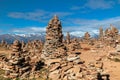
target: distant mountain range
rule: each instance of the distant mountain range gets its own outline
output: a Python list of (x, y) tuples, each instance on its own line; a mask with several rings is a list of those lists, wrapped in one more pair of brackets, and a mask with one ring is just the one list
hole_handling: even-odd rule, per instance
[[(1, 34), (0, 37), (0, 41), (3, 40), (4, 40), (8, 43), (12, 43), (13, 41), (17, 39), (18, 40), (26, 42), (33, 40), (40, 40), (45, 41), (45, 33), (33, 33), (35, 34), (31, 33), (33, 34)], [(84, 32), (77, 31), (75, 32), (70, 32), (71, 38), (79, 37), (77, 38), (79, 38), (84, 36)], [(98, 34), (92, 33), (90, 33), (91, 37), (98, 37)], [(64, 38), (66, 35), (66, 33), (64, 33)]]
[(4, 40), (8, 43), (12, 43), (13, 41), (17, 39), (17, 40), (27, 42), (33, 40), (40, 40), (44, 41), (45, 38), (43, 37), (46, 35), (42, 34), (4, 34), (0, 35), (0, 41), (3, 40)]

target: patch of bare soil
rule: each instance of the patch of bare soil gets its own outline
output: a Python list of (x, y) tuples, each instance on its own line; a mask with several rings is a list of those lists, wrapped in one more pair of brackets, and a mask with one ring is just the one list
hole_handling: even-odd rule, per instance
[[(82, 55), (81, 53), (80, 58), (85, 61), (85, 64), (89, 64), (87, 63), (92, 62), (99, 58), (102, 58), (101, 62), (102, 61), (104, 65), (103, 67), (106, 73), (110, 75), (110, 80), (120, 80), (120, 62), (113, 61), (108, 59), (107, 56), (109, 52), (114, 52), (114, 48), (107, 47), (100, 49), (93, 49), (92, 46), (88, 46), (84, 44), (80, 46), (84, 47), (83, 48), (83, 50), (81, 50)], [(90, 48), (90, 50), (84, 50), (84, 48)]]

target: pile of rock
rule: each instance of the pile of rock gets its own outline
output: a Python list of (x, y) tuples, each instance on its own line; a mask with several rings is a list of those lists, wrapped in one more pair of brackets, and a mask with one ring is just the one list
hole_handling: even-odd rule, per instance
[(103, 28), (101, 26), (99, 29), (99, 39), (103, 39), (104, 35)]
[(2, 40), (0, 44), (0, 47), (8, 49), (6, 48), (9, 48), (9, 46), (5, 40)]
[(13, 51), (10, 55), (7, 62), (6, 63), (6, 67), (5, 65), (3, 69), (5, 70), (5, 76), (11, 78), (15, 78), (19, 77), (24, 78), (28, 77), (28, 76), (30, 72), (29, 69), (30, 71), (29, 60), (26, 60), (24, 55), (22, 54), (21, 49), (21, 43), (17, 40), (16, 39), (13, 43), (12, 50)]
[(60, 53), (59, 49), (60, 49), (64, 50), (62, 51), (65, 52), (64, 49), (65, 51), (65, 47), (62, 42), (63, 40), (62, 28), (61, 23), (56, 15), (52, 18), (54, 19), (51, 19), (46, 30), (46, 40), (44, 44), (44, 46), (42, 52), (42, 56), (41, 57), (45, 59), (47, 59), (44, 57), (47, 57), (51, 55), (52, 54), (57, 53), (55, 52), (59, 53), (59, 55), (63, 55), (65, 54), (60, 54)]
[(120, 53), (116, 52), (112, 52), (107, 55), (108, 59), (112, 60), (116, 62), (120, 62)]
[(74, 51), (80, 49), (81, 49), (81, 47), (80, 43), (77, 38), (73, 38), (75, 39), (72, 39), (70, 44), (68, 45), (67, 46), (67, 51), (69, 52)]
[(89, 63), (88, 66), (85, 65), (83, 60), (80, 59), (80, 54), (82, 53), (78, 52), (74, 52), (74, 53), (69, 54), (63, 57), (64, 56), (57, 58), (58, 57), (54, 58), (56, 57), (52, 58), (54, 57), (50, 58), (49, 56), (49, 59), (45, 61), (46, 67), (47, 65), (48, 72), (47, 76), (49, 76), (47, 77), (53, 80), (82, 80), (80, 79), (85, 80), (97, 80), (97, 75), (98, 73), (102, 73), (103, 71), (103, 63), (99, 61)]
[(79, 77), (80, 69), (81, 65), (79, 65), (85, 63), (81, 60), (79, 55), (80, 53), (79, 52), (77, 53), (69, 54), (68, 56), (64, 56), (57, 58), (53, 57), (55, 58), (49, 58), (49, 59), (45, 61), (46, 66), (47, 65), (49, 73), (48, 71), (48, 77), (52, 79), (53, 80), (67, 80), (68, 79), (69, 80), (74, 79), (78, 80), (77, 77), (78, 75)]
[(84, 35), (84, 39), (87, 40), (89, 40), (90, 39), (90, 35), (87, 31)]
[(112, 37), (114, 38), (118, 35), (119, 31), (119, 30), (111, 24), (110, 27), (111, 28), (106, 29), (105, 34), (105, 36)]
[(39, 40), (35, 40), (31, 41), (27, 41), (29, 42), (25, 44), (26, 43), (22, 42), (22, 48), (23, 52), (28, 51), (33, 51), (31, 52), (38, 50), (41, 52), (43, 47), (43, 42)]
[(70, 44), (71, 41), (69, 32), (67, 32), (66, 39), (66, 43), (69, 44)]
[(0, 69), (3, 69), (4, 67), (5, 62), (8, 61), (8, 60), (4, 54), (0, 54)]
[(117, 49), (113, 52), (111, 52), (107, 55), (108, 59), (118, 62), (120, 62), (120, 45), (117, 45), (116, 48)]

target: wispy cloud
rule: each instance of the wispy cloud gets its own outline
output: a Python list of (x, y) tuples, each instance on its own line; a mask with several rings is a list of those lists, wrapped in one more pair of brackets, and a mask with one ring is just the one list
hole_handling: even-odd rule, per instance
[(108, 9), (113, 7), (115, 3), (114, 1), (108, 0), (109, 1), (103, 0), (86, 0), (86, 3), (85, 4), (81, 6), (82, 5), (76, 6), (71, 7), (71, 10), (76, 10), (88, 8), (91, 9)]
[(87, 32), (85, 31), (92, 32), (97, 32), (100, 26), (101, 26), (105, 29), (109, 27), (111, 23), (112, 24), (114, 25), (119, 29), (120, 29), (119, 25), (120, 27), (120, 16), (112, 18), (101, 20), (97, 20), (95, 19), (91, 20), (79, 19), (70, 19), (67, 21), (71, 23), (75, 25), (74, 26), (64, 27), (63, 26), (64, 29), (63, 30), (67, 32), (68, 31), (80, 31)]
[(10, 16), (8, 17), (21, 19), (32, 20), (37, 21), (44, 22), (54, 15), (56, 14), (57, 15), (60, 17), (65, 17), (73, 14), (71, 13), (73, 12), (51, 12), (43, 10), (35, 10), (37, 11), (29, 12), (11, 12), (7, 15)]
[(13, 29), (12, 32), (15, 33), (26, 33), (24, 34), (33, 33), (40, 33), (45, 32), (46, 28), (44, 27), (40, 27), (28, 26), (30, 27), (21, 28)]
[(114, 4), (114, 2), (109, 0), (110, 1), (102, 0), (88, 0), (88, 2), (83, 6), (93, 9), (105, 9), (112, 8)]
[(73, 6), (72, 5), (71, 10), (76, 10), (83, 9), (85, 7), (83, 6)]
[(118, 0), (119, 5), (120, 4), (120, 0)]
[[(90, 20), (84, 19), (70, 19), (66, 20), (66, 23), (70, 22), (69, 23), (74, 25), (70, 26), (68, 23), (68, 26), (63, 26), (63, 32), (70, 32), (74, 33), (74, 32), (78, 33), (82, 32), (80, 33), (84, 32), (88, 32), (86, 31), (90, 32), (95, 33), (97, 34), (100, 26), (104, 27), (102, 28), (104, 29), (108, 28), (110, 25), (111, 24), (112, 24), (118, 28), (120, 31), (120, 26), (119, 28), (120, 24), (120, 16), (112, 18), (102, 20), (98, 20), (94, 19)], [(15, 33), (42, 33), (46, 31), (46, 27), (31, 26), (27, 26), (29, 27), (21, 28), (13, 29), (12, 32)]]

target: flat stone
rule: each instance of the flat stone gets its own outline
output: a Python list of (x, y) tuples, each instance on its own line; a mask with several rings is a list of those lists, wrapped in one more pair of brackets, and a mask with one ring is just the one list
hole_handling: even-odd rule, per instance
[(117, 45), (116, 47), (116, 51), (119, 52), (120, 52), (120, 45)]
[(75, 64), (83, 64), (85, 62), (80, 59), (77, 59), (73, 61)]
[(72, 65), (67, 65), (69, 66), (62, 67), (62, 70), (65, 72), (74, 66)]
[(78, 56), (74, 57), (67, 57), (67, 61), (73, 61), (77, 59), (80, 59), (80, 57)]
[(57, 58), (55, 59), (49, 59), (45, 61), (45, 64), (49, 65), (53, 63), (60, 63), (61, 62), (61, 58)]
[(24, 71), (28, 70), (30, 67), (31, 66), (28, 66), (23, 68), (20, 70)]
[(53, 80), (59, 80), (60, 77), (59, 70), (55, 70), (55, 71), (49, 73), (49, 78)]
[(18, 74), (19, 73), (10, 73), (10, 76), (16, 76), (17, 78)]
[(10, 63), (14, 64), (18, 64), (20, 62), (18, 61), (9, 60)]
[(20, 77), (25, 78), (31, 73), (29, 71), (27, 72), (26, 72)]
[(60, 63), (55, 63), (50, 69), (49, 71), (53, 71), (57, 69), (59, 66), (60, 68)]

